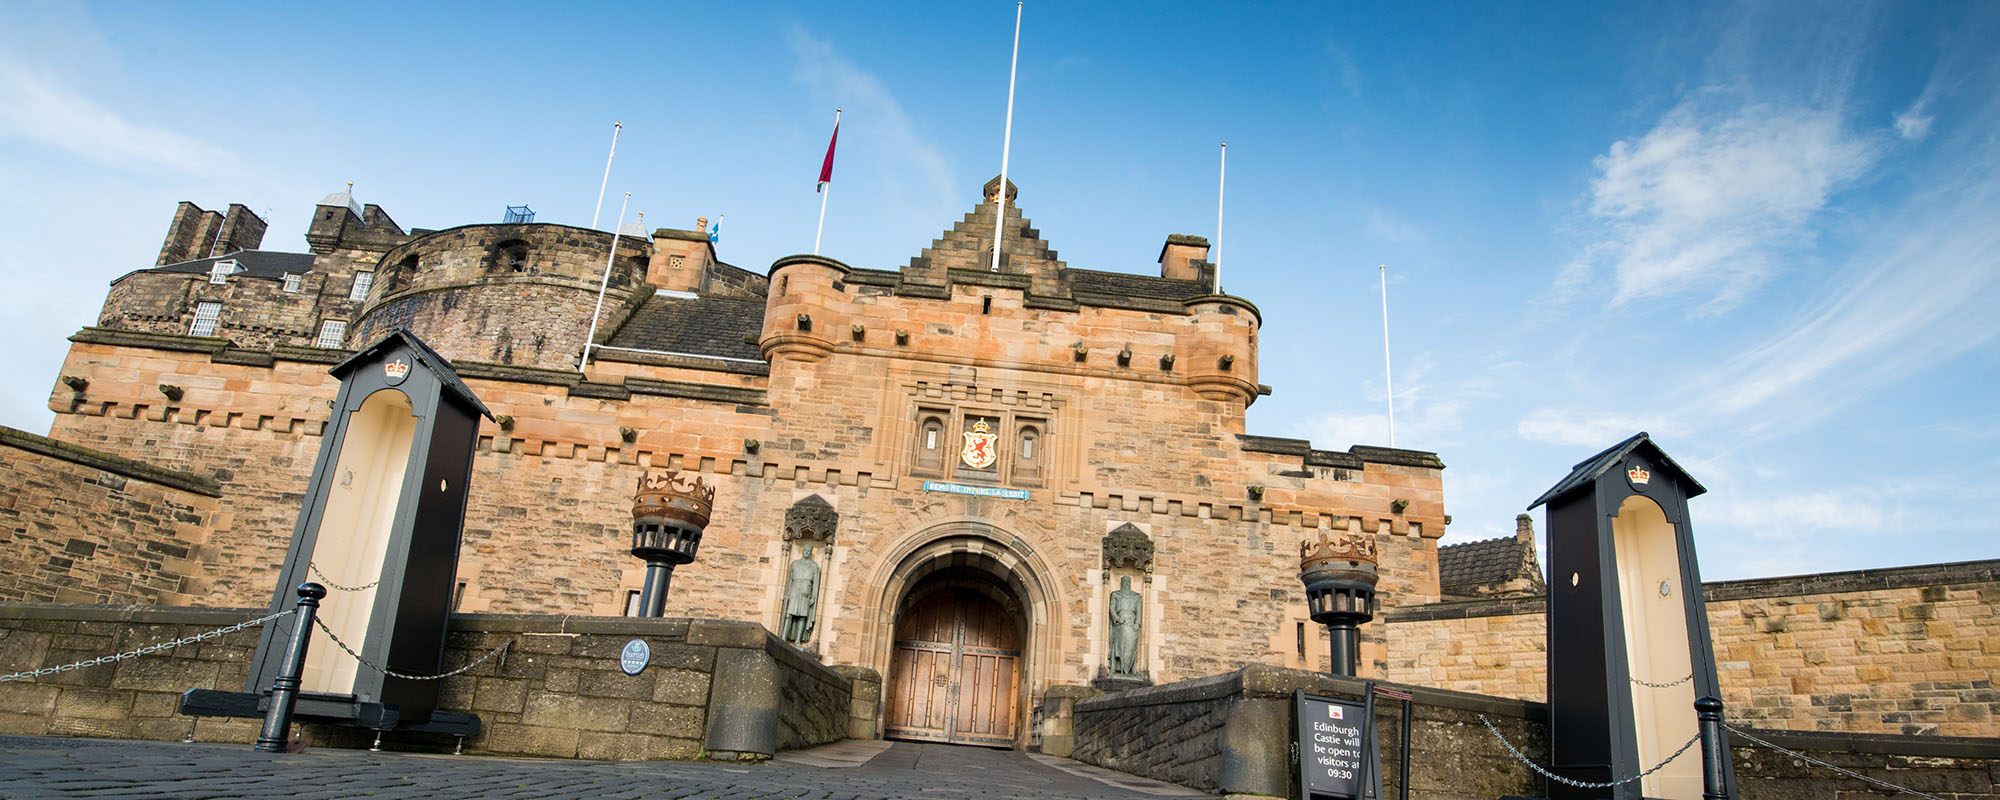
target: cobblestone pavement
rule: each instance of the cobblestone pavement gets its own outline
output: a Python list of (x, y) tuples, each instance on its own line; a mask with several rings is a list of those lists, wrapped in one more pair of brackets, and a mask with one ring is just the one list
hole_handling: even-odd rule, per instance
[(594, 800), (701, 798), (856, 800), (875, 798), (979, 798), (1140, 800), (1165, 796), (1206, 797), (1197, 792), (1050, 757), (981, 748), (899, 742), (892, 745), (845, 743), (789, 755), (765, 764), (662, 762), (596, 762), (415, 754), (319, 748), (292, 755), (261, 754), (244, 745), (0, 736), (0, 798), (284, 798), (290, 800), (333, 798), (587, 798)]

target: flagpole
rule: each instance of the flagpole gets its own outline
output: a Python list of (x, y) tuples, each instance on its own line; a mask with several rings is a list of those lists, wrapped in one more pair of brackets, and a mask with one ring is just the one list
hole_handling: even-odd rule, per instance
[(1220, 165), (1218, 183), (1218, 219), (1216, 231), (1216, 241), (1212, 253), (1214, 257), (1212, 261), (1214, 268), (1214, 290), (1216, 294), (1222, 294), (1222, 287), (1220, 279), (1221, 269), (1220, 256), (1223, 227), (1223, 206), (1224, 190), (1226, 179), (1226, 142), (1222, 142), (1221, 147)]
[(1011, 142), (1011, 123), (1013, 111), (1018, 60), (1018, 50), (1023, 2), (1017, 2), (1017, 17), (1013, 45), (1013, 55), (1010, 64), (1010, 74), (1005, 133), (1003, 135), (1003, 162), (996, 194), (996, 213), (995, 240), (990, 271), (999, 273), (1005, 216), (1008, 167)]
[(619, 134), (622, 129), (622, 122), (614, 122), (614, 133), (606, 165), (590, 227), (595, 230), (601, 210), (603, 193), (608, 185), (608, 176), (612, 163)]
[[(818, 226), (815, 237), (815, 243), (812, 253), (817, 256), (820, 252), (821, 238), (823, 233), (824, 219), (827, 206), (827, 199), (830, 194), (830, 181), (819, 188), (822, 195), (822, 207), (820, 212)], [(841, 108), (836, 107), (836, 123), (835, 127), (836, 137), (841, 114)]]
[(1384, 338), (1385, 382), (1388, 398), (1388, 426), (1389, 446), (1393, 448), (1395, 443), (1392, 371), (1390, 367), (1390, 355), (1386, 276), (1386, 265), (1378, 265), (1381, 276), (1382, 313)]
[(618, 222), (614, 226), (614, 234), (600, 286), (589, 330), (578, 367), (580, 373), (586, 371), (589, 360), (590, 351), (594, 344), (594, 340), (606, 290), (620, 236), (623, 218), (631, 193), (626, 191), (620, 210)]

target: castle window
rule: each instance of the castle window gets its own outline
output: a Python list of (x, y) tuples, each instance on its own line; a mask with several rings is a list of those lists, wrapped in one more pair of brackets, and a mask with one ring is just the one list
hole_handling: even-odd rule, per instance
[(625, 597), (623, 616), (630, 617), (637, 617), (642, 616), (641, 612), (642, 592), (638, 590), (627, 590)]
[(202, 302), (197, 305), (194, 320), (187, 335), (203, 337), (214, 336), (221, 306), (220, 302)]
[(372, 285), (374, 278), (373, 272), (357, 272), (348, 297), (351, 300), (365, 300)]
[(318, 337), (314, 346), (323, 349), (338, 349), (341, 345), (348, 324), (344, 321), (336, 320), (324, 320), (321, 325)]
[(528, 245), (526, 241), (518, 239), (510, 239), (497, 245), (496, 263), (513, 272), (519, 273), (528, 271)]
[(283, 291), (289, 293), (296, 293), (301, 290), (302, 275), (288, 273), (284, 275)]
[(214, 284), (224, 284), (228, 275), (239, 271), (238, 262), (232, 259), (213, 262), (209, 274), (209, 283)]

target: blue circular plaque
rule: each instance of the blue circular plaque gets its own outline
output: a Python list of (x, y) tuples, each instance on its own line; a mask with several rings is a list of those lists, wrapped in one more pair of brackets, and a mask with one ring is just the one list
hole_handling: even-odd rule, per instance
[(644, 640), (635, 638), (628, 641), (623, 648), (620, 655), (620, 667), (625, 674), (635, 676), (641, 673), (650, 661), (650, 647)]

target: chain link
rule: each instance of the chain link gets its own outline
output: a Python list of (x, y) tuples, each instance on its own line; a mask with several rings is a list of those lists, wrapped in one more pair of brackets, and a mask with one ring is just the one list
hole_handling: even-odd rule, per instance
[(1555, 774), (1534, 763), (1511, 744), (1484, 715), (1479, 715), (1481, 720), (1489, 730), (1515, 758), (1546, 778), (1571, 786), (1581, 788), (1607, 788), (1638, 781), (1662, 769), (1687, 751), (1701, 739), (1699, 733), (1660, 763), (1632, 777), (1601, 783), (1578, 781)]
[(1665, 683), (1655, 683), (1649, 682), (1635, 678), (1630, 679), (1632, 683), (1648, 688), (1661, 689), (1672, 688), (1688, 682), (1692, 679), (1693, 675), (1691, 674), (1671, 682)]
[(435, 675), (424, 676), (400, 673), (369, 661), (347, 645), (321, 619), (315, 618), (314, 622), (338, 647), (361, 664), (389, 676), (407, 680), (438, 680), (458, 675), (477, 667), (504, 651), (511, 645), (511, 641), (506, 641), (479, 659), (455, 670)]
[(1907, 793), (1931, 800), (1942, 800), (1935, 796), (1866, 776), (1783, 747), (1764, 740), (1739, 728), (1725, 724), (1727, 730), (1752, 742), (1814, 765), (1826, 768), (1877, 786), (1903, 793)]
[(297, 609), (289, 609), (273, 614), (172, 641), (150, 645), (114, 655), (99, 657), (64, 665), (4, 675), (0, 675), (0, 682), (5, 682), (30, 679), (80, 669), (108, 664), (151, 653), (208, 640), (266, 623), (293, 613)]
[(309, 561), (308, 566), (313, 575), (322, 583), (330, 588), (342, 591), (353, 592), (364, 591), (374, 588), (380, 584), (380, 579), (358, 587), (350, 587), (336, 583), (325, 576), (314, 563)]

